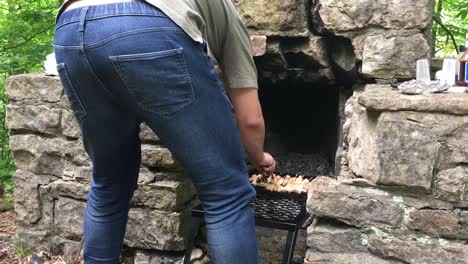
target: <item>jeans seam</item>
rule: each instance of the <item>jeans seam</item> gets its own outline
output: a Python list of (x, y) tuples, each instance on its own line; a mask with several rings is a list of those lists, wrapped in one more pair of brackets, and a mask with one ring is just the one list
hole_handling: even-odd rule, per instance
[[(155, 15), (157, 14), (136, 14), (128, 13), (125, 13), (121, 14), (110, 15), (95, 17), (87, 18), (87, 21), (94, 20), (102, 19), (110, 17), (123, 16), (139, 16), (158, 17), (163, 17), (167, 18), (167, 16), (163, 14)], [(75, 19), (73, 20), (61, 23), (56, 25), (55, 30), (56, 30), (66, 25), (74, 23), (79, 22), (79, 19)]]
[[(160, 28), (152, 28), (140, 30), (134, 30), (121, 33), (112, 36), (98, 42), (91, 44), (86, 45), (84, 46), (88, 49), (94, 49), (102, 46), (121, 37), (131, 36), (132, 35), (142, 33), (160, 32), (173, 31), (177, 33), (178, 32), (182, 32), (179, 28), (173, 27), (162, 27)], [(64, 50), (79, 50), (83, 47), (79, 46), (66, 46), (54, 44), (54, 48)]]
[(83, 115), (82, 113), (78, 119), (77, 117), (78, 122), (81, 122), (87, 115), (88, 114), (86, 109), (80, 97), (77, 93), (69, 77), (68, 72), (67, 72), (65, 63), (62, 63), (58, 64), (58, 70), (62, 70), (64, 75), (65, 80), (69, 86), (70, 92), (72, 92), (76, 98), (76, 100), (79, 104), (81, 107), (82, 112), (83, 110)]
[(99, 78), (93, 68), (90, 64), (85, 48), (84, 46), (83, 48), (83, 56), (92, 74), (94, 79), (99, 83), (99, 86), (107, 92), (111, 98), (113, 97), (111, 91), (110, 91), (106, 88), (104, 84)]
[(121, 33), (116, 34), (103, 40), (96, 42), (95, 43), (86, 45), (87, 49), (93, 49), (101, 46), (119, 38), (133, 35), (141, 33), (161, 32), (170, 31), (180, 31), (180, 29), (175, 27), (160, 27), (158, 28), (151, 28), (140, 30), (133, 30)]

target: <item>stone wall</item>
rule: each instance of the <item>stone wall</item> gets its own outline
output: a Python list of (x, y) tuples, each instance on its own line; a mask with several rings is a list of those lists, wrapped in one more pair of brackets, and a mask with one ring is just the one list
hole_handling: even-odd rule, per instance
[(315, 81), (342, 82), (349, 83), (358, 78), (383, 82), (392, 82), (398, 79), (407, 79), (415, 76), (416, 60), (430, 57), (430, 33), (434, 0), (418, 0), (410, 2), (401, 0), (260, 0), (254, 1), (244, 0), (234, 0), (253, 38), (254, 48), (261, 79), (280, 80), (291, 74), (299, 74), (304, 80)]
[[(398, 262), (398, 245), (411, 242), (415, 253), (430, 247), (440, 251), (439, 256), (464, 250), (457, 230), (468, 221), (460, 200), (466, 192), (466, 154), (448, 134), (464, 136), (454, 123), (453, 129), (441, 126), (436, 130), (439, 134), (420, 136), (423, 140), (421, 156), (414, 156), (417, 166), (395, 167), (395, 145), (386, 144), (387, 149), (377, 150), (378, 141), (406, 145), (412, 148), (421, 147), (404, 136), (415, 120), (424, 119), (417, 111), (394, 112), (410, 116), (401, 117), (403, 130), (378, 133), (364, 124), (353, 125), (359, 112), (348, 110), (348, 122), (345, 130), (343, 178), (351, 182), (328, 179), (317, 181), (311, 194), (309, 208), (318, 215), (341, 220), (320, 220), (309, 229), (307, 263), (379, 263), (375, 261)], [(416, 60), (429, 57), (429, 42), (433, 0), (415, 0), (410, 3), (400, 0), (254, 0), (234, 0), (250, 32), (261, 84), (274, 83), (293, 77), (313, 87), (315, 83), (350, 86), (357, 81), (372, 82), (387, 82), (414, 77)], [(11, 130), (11, 147), (18, 170), (14, 178), (19, 239), (34, 248), (63, 253), (68, 258), (75, 254), (81, 234), (81, 221), (92, 170), (90, 162), (80, 142), (80, 133), (63, 92), (58, 78), (33, 74), (14, 76), (7, 80), (7, 93), (11, 100), (7, 108), (8, 126)], [(133, 200), (125, 242), (130, 263), (173, 263), (181, 260), (190, 220), (189, 209), (195, 198), (192, 184), (187, 180), (167, 149), (160, 145), (158, 138), (144, 125), (141, 132), (143, 156), (138, 189)], [(280, 263), (285, 234), (259, 228), (262, 263)], [(410, 242), (403, 236), (426, 232), (440, 232), (441, 224), (415, 220), (410, 224), (410, 214), (413, 219), (425, 219), (427, 214), (438, 213), (453, 222), (454, 227), (441, 233), (441, 239), (433, 239), (434, 233), (423, 236), (416, 235)], [(383, 120), (381, 125), (390, 129), (397, 118), (392, 112), (378, 108), (380, 104), (374, 104), (369, 110), (371, 123)], [(301, 263), (305, 252), (305, 236), (302, 232), (297, 245), (295, 260)], [(467, 112), (459, 104), (445, 115), (456, 118)], [(430, 151), (445, 151), (447, 155), (437, 158), (437, 165), (431, 164)], [(423, 170), (437, 166), (437, 177), (432, 177)], [(398, 191), (407, 190), (406, 195), (393, 197), (393, 188)], [(401, 142), (393, 142), (394, 135), (389, 132), (399, 132)], [(409, 153), (401, 153), (404, 161), (414, 157)], [(344, 105), (347, 96), (340, 94), (340, 106)], [(421, 125), (421, 135), (430, 130), (427, 126)], [(355, 96), (348, 106), (359, 105)], [(432, 104), (428, 111), (442, 106)], [(395, 174), (400, 169), (407, 174)], [(418, 107), (427, 107), (423, 101)]]
[(387, 86), (377, 85), (368, 85), (362, 90), (357, 90), (346, 106), (347, 121), (344, 127), (344, 147), (341, 175), (336, 179), (322, 177), (313, 182), (308, 199), (308, 210), (319, 217), (319, 221), (308, 229), (308, 250), (305, 263), (440, 263), (468, 263), (468, 94), (441, 94), (410, 96), (401, 94)]
[[(91, 163), (81, 143), (79, 127), (70, 109), (58, 77), (48, 77), (43, 74), (13, 76), (9, 78), (6, 85), (10, 102), (7, 108), (7, 124), (11, 132), (10, 143), (17, 170), (13, 178), (15, 189), (15, 209), (17, 214), (18, 236), (28, 246), (37, 250), (46, 250), (65, 255), (68, 260), (75, 255), (82, 233), (82, 217), (92, 172)], [(159, 144), (159, 140), (147, 126), (142, 126), (140, 137), (142, 141), (142, 165), (139, 178), (139, 187), (133, 198), (125, 240), (125, 245), (132, 248), (130, 256), (136, 255), (136, 263), (160, 263), (160, 259), (168, 258), (173, 260), (182, 258), (185, 245), (185, 238), (188, 234), (190, 226), (190, 203), (194, 200), (195, 192), (190, 180), (185, 177), (169, 151)]]
[[(70, 109), (69, 102), (64, 94), (59, 78), (38, 73), (13, 76), (7, 79), (6, 87), (10, 101), (7, 107), (7, 125), (11, 132), (10, 143), (17, 170), (13, 178), (15, 190), (15, 207), (18, 227), (17, 236), (27, 247), (38, 251), (43, 250), (64, 256), (67, 262), (76, 258), (80, 240), (82, 236), (83, 214), (92, 176), (92, 167), (81, 141), (79, 127)], [(190, 210), (196, 201), (194, 188), (168, 150), (159, 144), (159, 138), (144, 124), (141, 128), (140, 137), (142, 141), (142, 164), (139, 177), (139, 186), (133, 197), (124, 245), (127, 264), (142, 264), (181, 263), (184, 254), (186, 239), (190, 231), (191, 223)], [(281, 261), (287, 234), (285, 231), (262, 228), (257, 228), (262, 264), (275, 263)], [(306, 233), (302, 231), (299, 235), (294, 258), (295, 263), (302, 263), (306, 248), (305, 244)], [(201, 261), (195, 264), (208, 264), (206, 238), (202, 231), (197, 240), (197, 247), (203, 251)]]

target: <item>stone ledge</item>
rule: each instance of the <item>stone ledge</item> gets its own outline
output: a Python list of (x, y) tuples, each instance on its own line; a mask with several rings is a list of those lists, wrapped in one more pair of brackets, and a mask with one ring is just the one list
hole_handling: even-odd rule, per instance
[(313, 225), (309, 227), (307, 231), (308, 235), (307, 240), (307, 245), (311, 250), (324, 253), (355, 253), (368, 251), (364, 245), (363, 245), (361, 237), (361, 230), (353, 227), (347, 227), (344, 225), (339, 225), (328, 223), (322, 224), (320, 219), (319, 224), (315, 226)]
[(359, 104), (370, 110), (382, 112), (385, 111), (410, 111), (434, 113), (443, 113), (457, 115), (468, 115), (468, 93), (446, 93), (422, 95), (405, 95), (387, 85), (367, 85), (365, 90), (358, 98)]
[(311, 250), (307, 250), (304, 264), (395, 264), (403, 262), (382, 259), (372, 255), (368, 253), (328, 253), (316, 252)]
[(378, 226), (396, 228), (400, 226), (403, 220), (404, 215), (404, 211), (394, 199), (383, 191), (375, 189), (364, 189), (344, 184), (334, 179), (327, 177), (320, 177), (312, 181), (308, 195), (307, 206), (308, 211), (318, 216), (324, 216), (334, 218), (353, 226), (362, 227)]
[(368, 246), (370, 251), (375, 254), (384, 258), (390, 258), (400, 260), (405, 263), (420, 264), (424, 264), (428, 263), (435, 264), (443, 264), (447, 263), (454, 264), (464, 264), (468, 263), (468, 246), (460, 243), (453, 242), (425, 237), (404, 236), (400, 235), (392, 236), (374, 234), (369, 237)]
[(421, 210), (414, 210), (409, 213), (409, 220), (407, 225), (410, 229), (419, 231), (427, 234), (433, 237), (441, 237), (459, 239), (468, 239), (468, 223), (465, 222), (464, 218), (468, 215), (468, 211), (462, 211), (456, 210), (452, 212), (444, 210), (428, 210), (425, 209)]
[(54, 103), (58, 102), (62, 99), (63, 91), (62, 86), (58, 77), (54, 77), (48, 76), (43, 73), (36, 73), (32, 74), (25, 74), (17, 75), (9, 77), (6, 81), (6, 92), (9, 98), (13, 101), (18, 101), (29, 100), (47, 102)]

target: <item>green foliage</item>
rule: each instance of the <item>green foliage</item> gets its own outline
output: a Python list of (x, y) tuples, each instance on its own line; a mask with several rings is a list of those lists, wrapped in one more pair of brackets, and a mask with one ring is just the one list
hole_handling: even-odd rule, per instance
[(26, 247), (23, 242), (19, 241), (17, 241), (15, 245), (15, 253), (17, 258), (22, 259), (26, 257), (29, 253)]
[(13, 210), (13, 200), (14, 202), (13, 192), (11, 191), (9, 191), (5, 193), (1, 199), (0, 197), (0, 213), (8, 211)]
[(465, 37), (468, 32), (468, 1), (464, 0), (436, 0), (434, 16), (433, 31), (435, 37), (433, 54), (437, 57), (454, 57), (456, 49), (465, 43)]
[(7, 77), (12, 75), (32, 72), (41, 70), (45, 56), (53, 51), (54, 20), (60, 4), (59, 0), (0, 0), (0, 148), (0, 189), (8, 190), (12, 189), (11, 175), (14, 173), (14, 165), (12, 161), (8, 144), (9, 140), (9, 133), (5, 126), (5, 106), (9, 101), (5, 93), (5, 81)]
[(54, 21), (57, 10), (59, 6), (59, 1), (45, 0), (0, 0), (0, 40), (0, 73), (10, 75), (41, 70), (41, 66), (45, 56), (53, 51), (52, 42), (54, 31)]

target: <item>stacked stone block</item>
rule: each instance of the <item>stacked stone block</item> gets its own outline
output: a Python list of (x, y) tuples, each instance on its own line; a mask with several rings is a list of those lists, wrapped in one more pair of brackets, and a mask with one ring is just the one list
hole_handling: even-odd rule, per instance
[(401, 94), (385, 85), (368, 85), (362, 90), (357, 90), (346, 106), (347, 120), (344, 127), (344, 148), (341, 175), (336, 179), (322, 177), (313, 182), (308, 197), (308, 210), (320, 217), (317, 223), (308, 229), (308, 250), (305, 263), (446, 263), (468, 263), (468, 128), (468, 94), (453, 93), (411, 96)]
[[(79, 127), (70, 109), (58, 77), (48, 77), (42, 74), (12, 76), (7, 81), (7, 93), (11, 100), (7, 108), (7, 124), (11, 132), (10, 143), (17, 170), (13, 178), (15, 189), (15, 209), (17, 214), (18, 236), (25, 244), (36, 250), (46, 250), (65, 255), (68, 260), (75, 255), (82, 235), (82, 217), (92, 175), (91, 163), (83, 147), (80, 137)], [(189, 179), (185, 176), (167, 148), (159, 144), (159, 138), (146, 126), (142, 126), (140, 137), (142, 141), (142, 165), (139, 178), (139, 187), (133, 198), (129, 216), (125, 245), (130, 248), (131, 255), (139, 256), (137, 263), (145, 263), (145, 254), (167, 255), (180, 260), (185, 246), (185, 239), (189, 233), (190, 221), (189, 204), (195, 199), (195, 191)]]
[(297, 73), (305, 80), (315, 82), (327, 81), (332, 84), (336, 81), (345, 82), (358, 78), (383, 82), (393, 82), (398, 79), (407, 79), (415, 77), (416, 60), (430, 57), (430, 37), (434, 0), (419, 0), (410, 2), (399, 0), (314, 0), (310, 1), (298, 0), (249, 1), (245, 0), (234, 0), (251, 34), (255, 37), (254, 48), (261, 77), (270, 81), (280, 80)]

